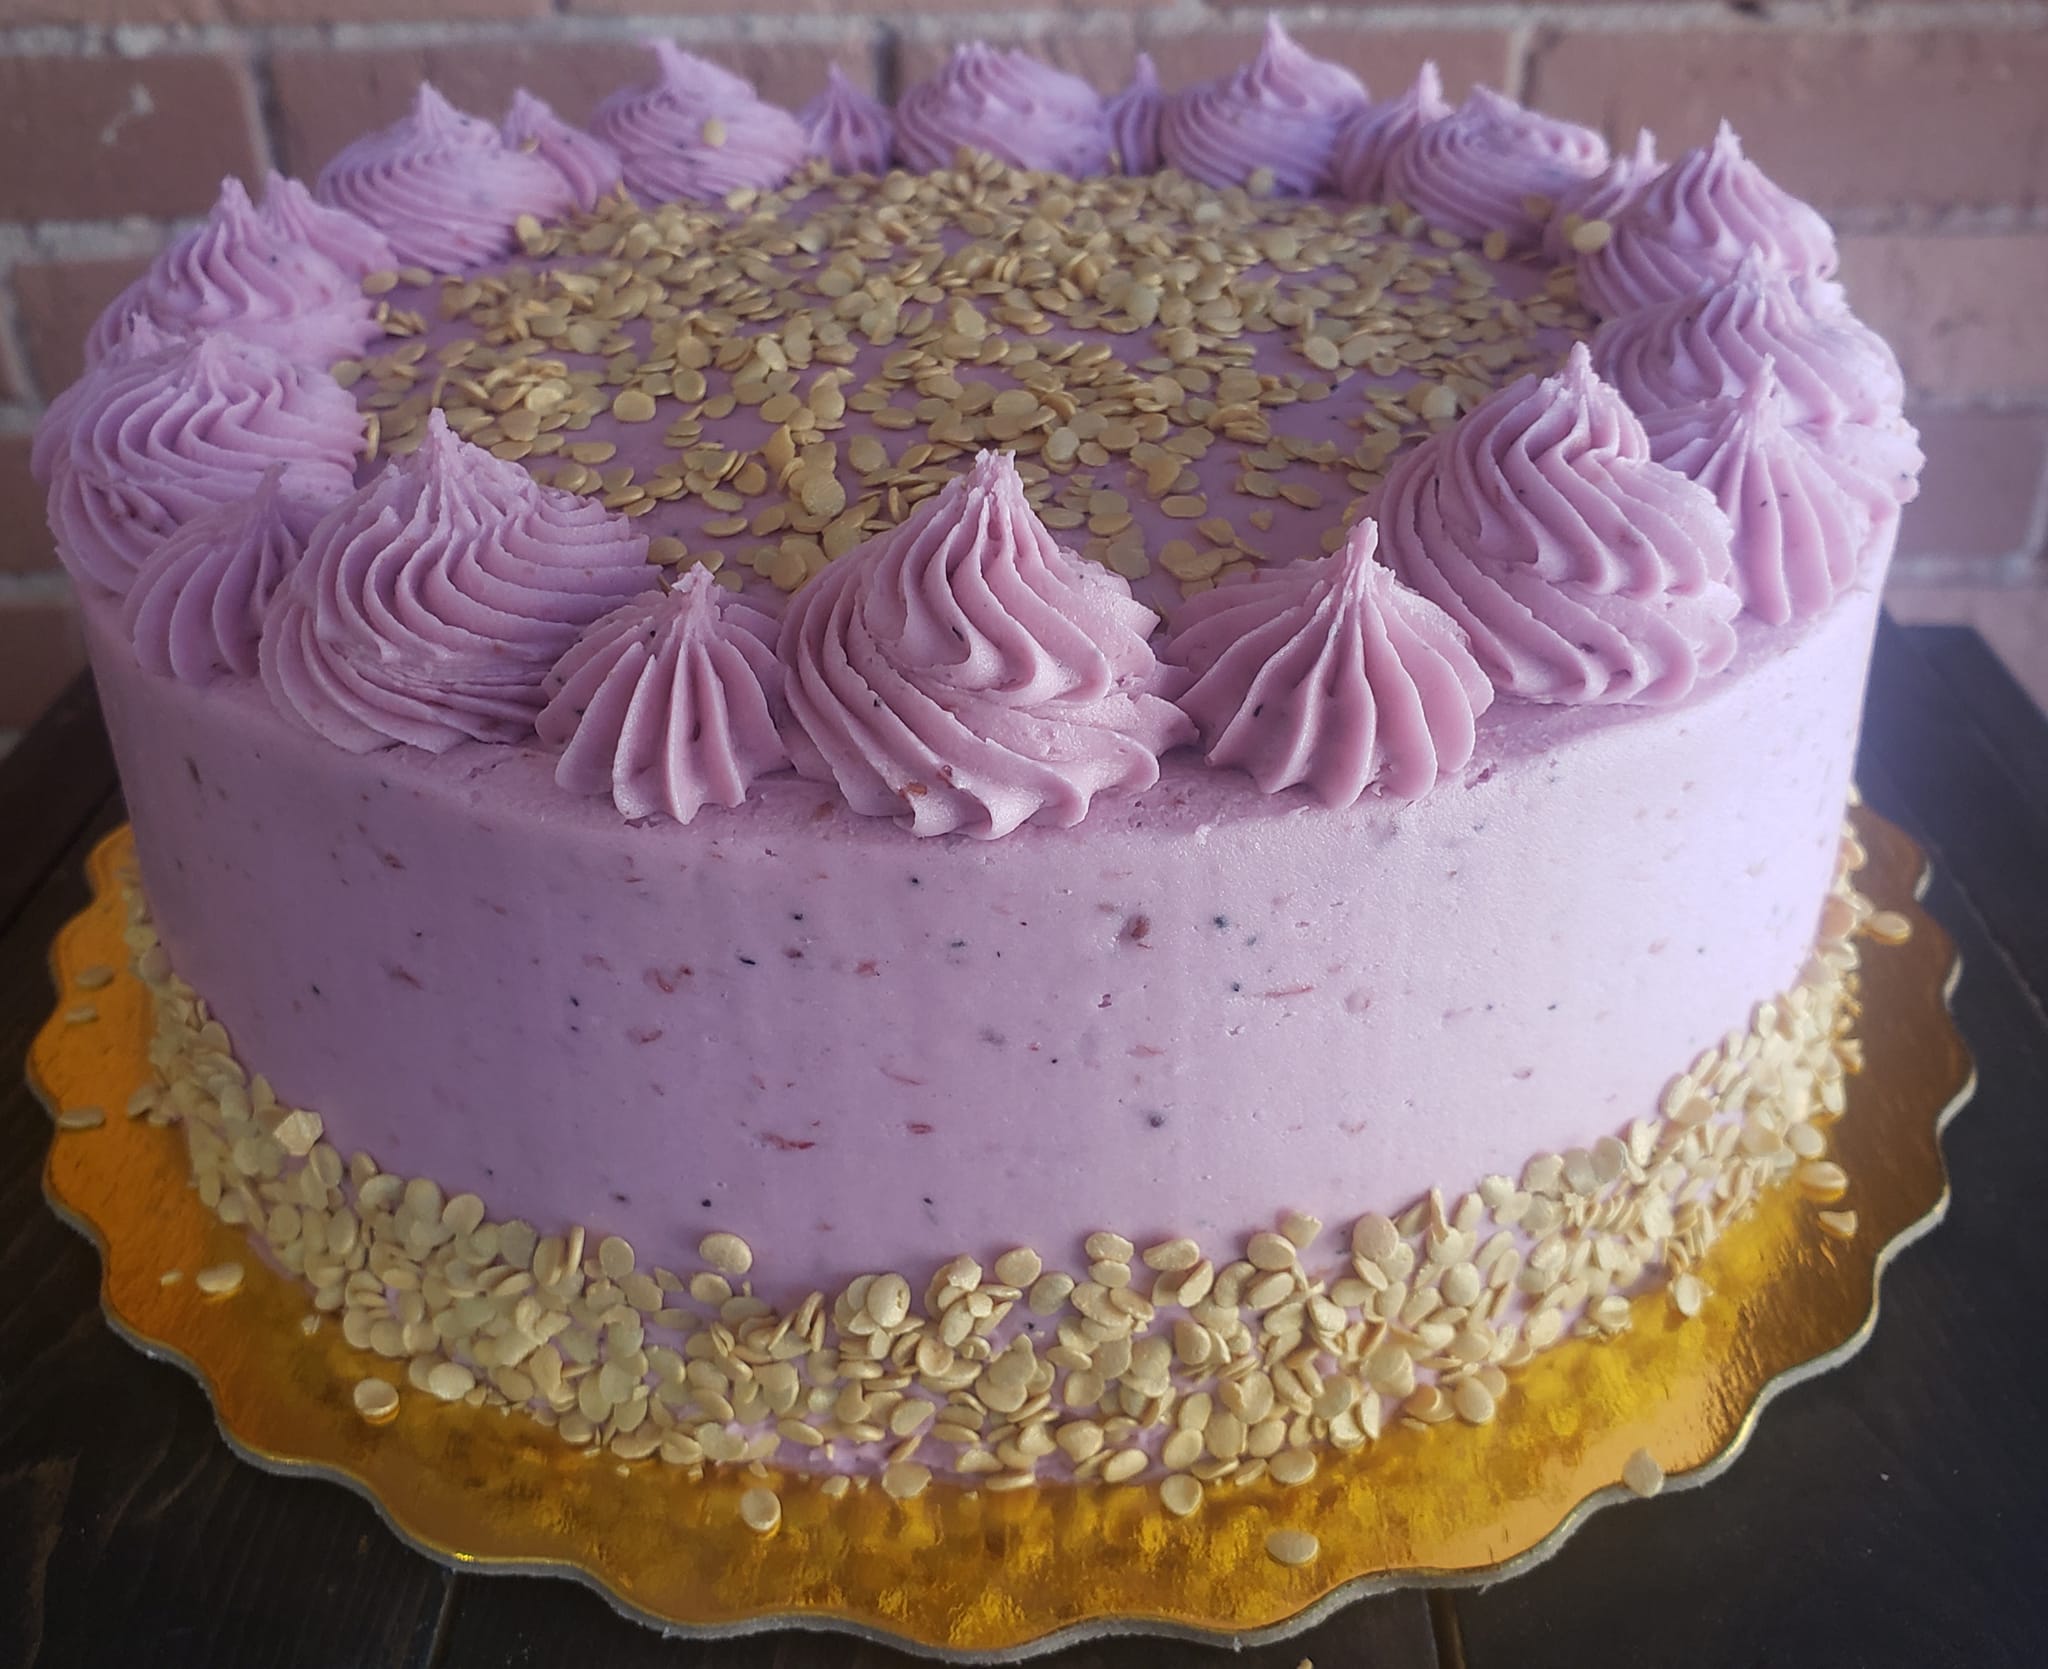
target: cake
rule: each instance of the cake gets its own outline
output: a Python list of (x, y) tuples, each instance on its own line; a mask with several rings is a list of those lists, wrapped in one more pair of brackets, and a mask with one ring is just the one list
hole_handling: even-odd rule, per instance
[(1701, 1258), (1764, 1188), (1815, 1175), (1855, 1052), (1846, 993), (1868, 918), (1841, 825), (1880, 584), (1919, 463), (1892, 355), (1846, 308), (1829, 229), (1721, 135), (1666, 165), (1479, 88), (1453, 107), (1432, 71), (1382, 100), (1272, 27), (1241, 71), (1168, 92), (1147, 60), (1113, 99), (1022, 53), (969, 44), (887, 110), (838, 76), (795, 115), (672, 45), (579, 129), (524, 92), (494, 124), (432, 90), (303, 185), (238, 183), (111, 308), (36, 442), (137, 834), (131, 943), (156, 999), (151, 1075), (129, 1110), (183, 1129), (200, 1193), (364, 1352), (359, 1407), (380, 1417), (403, 1394), (512, 1407), (622, 1461), (783, 1469), (889, 1489), (1166, 1480), (1175, 1512), (1224, 1482), (1294, 1482), (1397, 1425), (1512, 1419), (1516, 1369), (1558, 1341), (1623, 1331), (1636, 1303), (1702, 1304)]

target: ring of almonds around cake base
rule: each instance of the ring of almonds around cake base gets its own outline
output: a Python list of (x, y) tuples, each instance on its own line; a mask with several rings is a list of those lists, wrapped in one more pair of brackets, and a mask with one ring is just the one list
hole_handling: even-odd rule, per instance
[[(1633, 1300), (1655, 1292), (1689, 1317), (1711, 1297), (1697, 1268), (1708, 1249), (1768, 1188), (1791, 1181), (1822, 1203), (1840, 1198), (1847, 1178), (1825, 1155), (1824, 1121), (1844, 1109), (1844, 1077), (1861, 1066), (1854, 1026), (1859, 935), (1895, 943), (1908, 924), (1871, 906), (1850, 884), (1863, 852), (1851, 835), (1803, 978), (1671, 1082), (1658, 1115), (1581, 1150), (1532, 1158), (1519, 1180), (1494, 1175), (1454, 1202), (1435, 1191), (1395, 1219), (1368, 1213), (1351, 1226), (1351, 1258), (1337, 1270), (1304, 1270), (1298, 1256), (1322, 1224), (1290, 1213), (1219, 1265), (1189, 1238), (1141, 1246), (1109, 1229), (1090, 1236), (1073, 1274), (1020, 1247), (983, 1266), (964, 1254), (943, 1265), (919, 1292), (904, 1274), (880, 1271), (781, 1311), (754, 1294), (748, 1276), (777, 1252), (723, 1232), (705, 1237), (697, 1269), (644, 1268), (627, 1242), (491, 1219), (483, 1199), (384, 1172), (364, 1153), (344, 1159), (313, 1110), (288, 1107), (235, 1060), (225, 1029), (172, 970), (131, 875), (126, 940), (154, 1002), (151, 1078), (129, 1101), (128, 1115), (183, 1127), (201, 1200), (312, 1290), (308, 1332), (334, 1316), (350, 1344), (387, 1362), (415, 1395), (524, 1410), (571, 1445), (621, 1461), (817, 1471), (830, 1494), (870, 1484), (909, 1499), (942, 1474), (997, 1492), (1056, 1481), (1158, 1482), (1163, 1505), (1178, 1516), (1198, 1510), (1205, 1487), (1306, 1482), (1323, 1454), (1365, 1449), (1395, 1424), (1488, 1423), (1512, 1395), (1515, 1369), (1567, 1338), (1610, 1338), (1629, 1328)], [(365, 1419), (389, 1418), (401, 1394), (386, 1374), (369, 1372), (354, 1391)], [(223, 1296), (241, 1284), (233, 1264), (201, 1284)], [(1828, 1233), (1854, 1234), (1853, 1212), (1822, 1211)], [(780, 1516), (756, 1501), (757, 1529)]]

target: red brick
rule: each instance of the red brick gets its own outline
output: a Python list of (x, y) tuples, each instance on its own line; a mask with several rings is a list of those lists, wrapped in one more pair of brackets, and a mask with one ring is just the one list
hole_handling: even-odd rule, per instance
[[(646, 50), (633, 43), (486, 41), (358, 51), (291, 50), (274, 55), (272, 72), (281, 122), (280, 144), (288, 168), (309, 178), (335, 151), (362, 132), (402, 115), (423, 76), (431, 79), (459, 106), (494, 118), (520, 84), (551, 102), (567, 120), (582, 121), (601, 98), (618, 87), (650, 78), (652, 61)], [(823, 87), (828, 63), (837, 60), (858, 85), (872, 85), (872, 50), (864, 39), (851, 37), (840, 45), (743, 43), (692, 48), (754, 79), (765, 99), (794, 107)]]
[(2025, 556), (2042, 533), (2038, 520), (2048, 503), (2048, 410), (1914, 410), (1926, 459), (1919, 496), (1902, 518), (1899, 554), (1905, 560), (1936, 558), (1956, 562)]
[(0, 0), (0, 26), (23, 24), (59, 24), (92, 25), (203, 23), (217, 21), (221, 15), (221, 0)]
[(1828, 208), (2034, 204), (2048, 192), (2048, 29), (1845, 30), (1756, 27), (1683, 33), (1630, 32), (1567, 34), (1540, 38), (1531, 66), (1531, 98), (1547, 111), (1598, 125), (1619, 140), (1648, 125), (1669, 151), (1701, 143), (1724, 115), (1736, 125), (1753, 155), (1789, 188)]
[(68, 603), (0, 602), (0, 729), (25, 729), (35, 721), (85, 662), (84, 650), (76, 612)]
[(550, 0), (433, 0), (424, 6), (421, 0), (213, 0), (229, 21), (245, 23), (313, 23), (375, 21), (410, 21), (429, 17), (435, 22), (475, 20), (524, 19), (549, 15), (554, 9)]
[(13, 269), (13, 283), (20, 326), (38, 388), (48, 399), (76, 378), (83, 365), (82, 345), (92, 325), (109, 302), (147, 266), (146, 258), (136, 258), (50, 263), (26, 263)]
[(44, 489), (31, 476), (29, 466), (31, 439), (25, 435), (0, 436), (0, 572), (29, 572), (56, 567), (55, 549), (46, 529)]
[(1856, 236), (1842, 241), (1844, 277), (1855, 309), (1893, 344), (1915, 392), (1953, 399), (1989, 397), (2010, 399), (2048, 396), (2048, 314), (2039, 303), (2048, 290), (2048, 234), (1950, 237)]
[[(1407, 85), (1424, 59), (1436, 58), (1453, 98), (1476, 80), (1501, 86), (1511, 71), (1508, 33), (1497, 29), (1409, 29), (1363, 30), (1302, 26), (1291, 31), (1305, 50), (1353, 69), (1379, 96), (1395, 93)], [(1260, 23), (1249, 17), (1241, 28), (1208, 28), (1192, 32), (1154, 35), (1140, 22), (1111, 30), (1056, 34), (1019, 43), (1044, 59), (1109, 91), (1125, 84), (1138, 48), (1151, 52), (1163, 84), (1169, 91), (1223, 74), (1244, 64), (1258, 49)], [(944, 62), (950, 43), (917, 39), (898, 46), (898, 83), (903, 86), (933, 74)]]
[(145, 58), (29, 57), (0, 58), (0, 153), (11, 160), (0, 176), (0, 220), (82, 220), (138, 213), (167, 217), (202, 212), (211, 204), (224, 174), (256, 175), (255, 102), (243, 63), (227, 55), (174, 53)]

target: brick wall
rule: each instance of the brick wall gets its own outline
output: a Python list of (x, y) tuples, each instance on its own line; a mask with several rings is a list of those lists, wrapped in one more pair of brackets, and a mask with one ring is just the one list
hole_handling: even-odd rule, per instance
[[(1026, 44), (1108, 88), (1120, 83), (1137, 48), (1152, 50), (1170, 86), (1239, 62), (1253, 47), (1263, 7), (1220, 0), (1021, 0), (668, 0), (0, 0), (0, 421), (0, 733), (27, 723), (79, 662), (78, 642), (26, 468), (27, 434), (43, 402), (75, 374), (85, 326), (173, 228), (206, 209), (223, 172), (251, 175), (272, 164), (308, 175), (346, 138), (399, 112), (423, 73), (462, 103), (493, 114), (522, 82), (579, 120), (610, 87), (644, 72), (639, 39), (661, 30), (757, 79), (766, 95), (794, 105), (816, 89), (830, 60), (885, 94), (932, 66), (947, 41), (976, 33)], [(1399, 89), (1422, 56), (1435, 56), (1455, 90), (1481, 79), (1624, 140), (1648, 123), (1668, 153), (1705, 139), (1719, 115), (1731, 116), (1763, 164), (1837, 219), (1855, 303), (1900, 349), (1931, 458), (1921, 501), (1909, 518), (1902, 574), (1921, 583), (2014, 582), (2038, 573), (2048, 521), (2048, 113), (2047, 0), (1340, 0), (1278, 9), (1308, 48), (1352, 65), (1381, 93)]]

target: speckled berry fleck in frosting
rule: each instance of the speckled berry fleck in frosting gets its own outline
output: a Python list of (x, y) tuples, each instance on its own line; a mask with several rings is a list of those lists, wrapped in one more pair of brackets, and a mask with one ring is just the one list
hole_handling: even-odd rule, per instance
[(493, 124), (457, 110), (429, 83), (422, 83), (409, 115), (348, 145), (321, 170), (317, 195), (375, 225), (386, 235), (400, 261), (453, 272), (507, 254), (515, 247), (514, 226), (522, 213), (550, 219), (573, 206), (573, 191), (559, 172), (539, 156), (508, 146)]
[(1161, 120), (1160, 143), (1166, 165), (1214, 186), (1245, 185), (1256, 176), (1270, 176), (1273, 189), (1289, 195), (1310, 195), (1329, 184), (1332, 153), (1344, 121), (1367, 104), (1367, 89), (1348, 69), (1313, 57), (1290, 38), (1277, 19), (1269, 19), (1259, 51), (1249, 64), (1214, 81), (1182, 90), (1167, 101)]
[[(1704, 280), (1732, 278), (1744, 259), (1751, 256), (1813, 286), (1833, 277), (1839, 260), (1833, 233), (1819, 213), (1778, 186), (1744, 155), (1735, 132), (1725, 121), (1712, 144), (1687, 153), (1610, 218), (1613, 235), (1577, 259), (1579, 294), (1599, 314), (1608, 317), (1694, 295)], [(1822, 305), (1839, 305), (1840, 291), (1829, 285)]]
[(1387, 558), (1399, 576), (1446, 610), (1468, 633), (1480, 662), (1502, 692), (1545, 702), (1674, 702), (1733, 658), (1739, 600), (1729, 584), (1731, 527), (1709, 492), (1652, 460), (1644, 429), (1613, 388), (1599, 381), (1581, 343), (1562, 372), (1546, 380), (1529, 376), (1491, 396), (1456, 426), (1400, 459), (1373, 500)]
[(1111, 139), (1102, 101), (1087, 83), (1022, 51), (1001, 49), (974, 40), (954, 47), (939, 73), (903, 92), (896, 111), (898, 153), (909, 167), (926, 172), (950, 168), (963, 146), (1016, 167), (1079, 176), (1104, 173), (1109, 167)]
[(1303, 784), (1332, 809), (1353, 804), (1370, 790), (1398, 800), (1417, 799), (1472, 758), (1477, 717), (1491, 704), (1495, 692), (1456, 623), (1441, 609), (1401, 583), (1376, 558), (1378, 530), (1370, 517), (1361, 519), (1339, 551), (1323, 558), (1299, 561), (1199, 594), (1182, 605), (1163, 655), (1195, 677), (1177, 702), (1195, 723), (1209, 764), (1242, 769), (1268, 794)]
[(400, 263), (385, 234), (358, 216), (333, 205), (322, 203), (300, 181), (273, 171), (268, 174), (258, 213), (281, 236), (313, 248), (358, 282), (371, 273), (392, 270)]
[(1146, 175), (1158, 171), (1163, 162), (1160, 144), (1160, 127), (1165, 100), (1150, 53), (1139, 52), (1136, 57), (1132, 75), (1126, 86), (1106, 102), (1105, 115), (1111, 134), (1114, 159), (1118, 169), (1126, 175)]
[(622, 89), (605, 99), (591, 119), (591, 129), (619, 154), (628, 188), (646, 206), (673, 199), (716, 203), (735, 190), (769, 188), (785, 182), (809, 153), (806, 132), (788, 112), (762, 101), (746, 78), (684, 51), (669, 40), (656, 38), (649, 43), (658, 63), (653, 83)]
[(75, 397), (46, 413), (43, 460), (49, 487), (49, 517), (61, 557), (76, 580), (105, 592), (123, 595), (146, 560), (177, 528), (211, 508), (247, 497), (274, 462), (284, 467), (283, 492), (301, 526), (349, 491), (364, 429), (353, 398), (327, 374), (288, 360), (268, 347), (223, 331), (156, 344), (145, 334), (83, 378)]
[(282, 465), (273, 465), (248, 497), (210, 510), (179, 527), (143, 566), (125, 600), (122, 619), (139, 663), (148, 671), (202, 687), (228, 677), (252, 677), (258, 672), (258, 642), (269, 603), (299, 560), (302, 547), (287, 518)]
[(895, 122), (888, 108), (853, 85), (838, 64), (829, 65), (827, 87), (803, 107), (796, 117), (805, 135), (808, 155), (823, 159), (836, 174), (880, 174), (888, 171), (894, 156)]
[(256, 210), (239, 178), (224, 179), (216, 203), (205, 220), (170, 244), (100, 317), (87, 340), (87, 364), (103, 358), (117, 331), (138, 314), (173, 333), (229, 330), (299, 361), (323, 366), (360, 351), (383, 334), (355, 278), (311, 244), (281, 230), (274, 219)]
[(568, 187), (576, 205), (589, 210), (621, 183), (622, 167), (617, 153), (603, 140), (562, 120), (546, 102), (522, 88), (516, 90), (499, 130), (508, 148), (531, 154), (552, 167)]
[(1613, 222), (1665, 172), (1667, 166), (1657, 158), (1655, 136), (1649, 129), (1639, 129), (1632, 151), (1614, 155), (1600, 172), (1561, 189), (1554, 201), (1554, 211), (1543, 232), (1544, 254), (1561, 263), (1574, 261), (1587, 250), (1601, 248), (1613, 235)]
[(724, 591), (705, 568), (686, 570), (671, 590), (650, 592), (596, 621), (556, 665), (545, 683), (551, 699), (535, 723), (541, 741), (562, 748), (555, 781), (575, 794), (609, 795), (622, 817), (663, 817), (688, 824), (704, 806), (737, 807), (754, 779), (790, 763), (778, 722), (783, 673), (772, 646), (778, 625), (771, 617)]
[(791, 740), (797, 766), (807, 777), (835, 781), (856, 812), (901, 820), (914, 834), (1001, 837), (1030, 820), (1067, 828), (1082, 820), (1096, 794), (1142, 790), (1158, 779), (1158, 754), (1192, 737), (1192, 727), (1166, 697), (1167, 678), (1147, 640), (1157, 622), (1121, 578), (1061, 548), (1030, 508), (1010, 454), (983, 451), (968, 470), (896, 529), (839, 558), (795, 595), (781, 625), (779, 652), (789, 672), (786, 695), (801, 732)]
[(1331, 161), (1332, 185), (1341, 196), (1354, 201), (1378, 201), (1384, 196), (1387, 159), (1421, 128), (1449, 116), (1453, 109), (1444, 98), (1440, 73), (1433, 59), (1424, 61), (1410, 87), (1394, 98), (1359, 107), (1346, 119), (1338, 133)]
[(1605, 142), (1593, 130), (1539, 115), (1492, 89), (1476, 86), (1452, 115), (1420, 127), (1390, 153), (1385, 165), (1384, 194), (1409, 206), (1437, 228), (1478, 240), (1495, 231), (1503, 235), (1509, 248), (1535, 247), (1559, 195), (1604, 168), (1608, 159)]
[(645, 539), (599, 505), (537, 485), (524, 471), (458, 439), (436, 412), (422, 446), (381, 473), (317, 524), (300, 564), (267, 615), (259, 654), (262, 678), (278, 708), (343, 749), (362, 753), (396, 742), (439, 753), (465, 740), (511, 742), (526, 739), (545, 700), (542, 680), (584, 628), (650, 584)]

